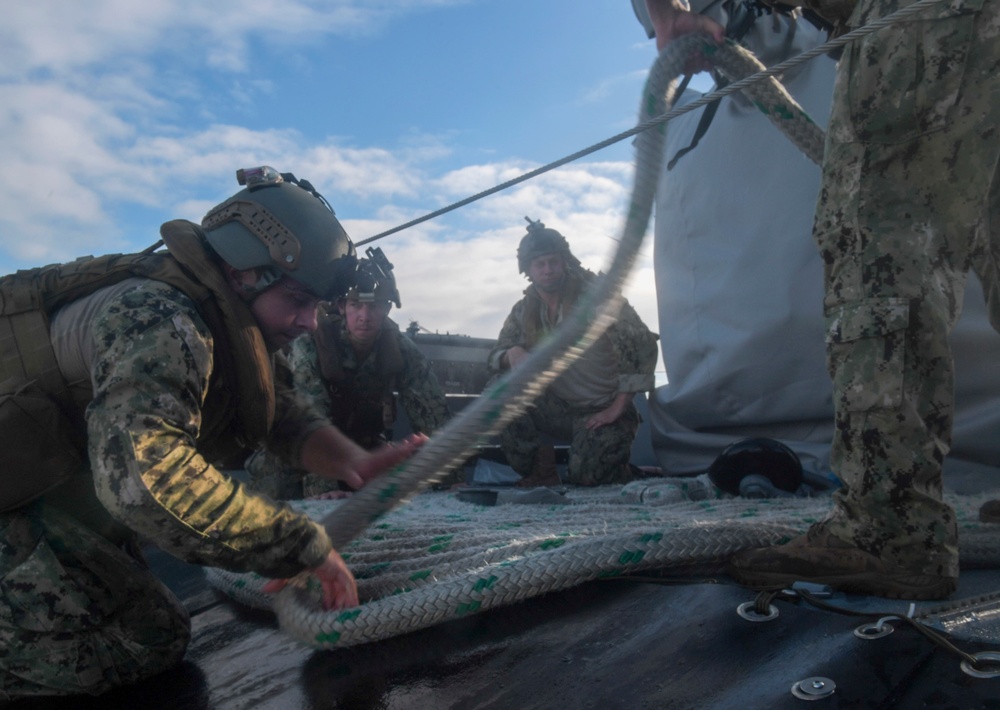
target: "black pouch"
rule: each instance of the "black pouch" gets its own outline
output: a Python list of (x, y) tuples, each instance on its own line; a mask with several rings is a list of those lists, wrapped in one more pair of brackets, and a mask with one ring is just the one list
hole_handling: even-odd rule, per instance
[(5, 512), (30, 502), (64, 482), (80, 469), (84, 460), (84, 452), (74, 443), (73, 428), (65, 413), (55, 401), (35, 386), (33, 382), (27, 382), (11, 392), (9, 387), (0, 385), (0, 434), (0, 512)]

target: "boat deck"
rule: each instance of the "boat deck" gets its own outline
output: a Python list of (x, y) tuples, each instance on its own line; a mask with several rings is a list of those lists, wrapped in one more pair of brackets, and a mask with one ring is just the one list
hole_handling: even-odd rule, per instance
[[(722, 576), (712, 579), (620, 579), (594, 582), (375, 643), (332, 651), (313, 651), (281, 633), (272, 614), (246, 609), (208, 586), (203, 569), (181, 563), (152, 548), (149, 561), (192, 613), (193, 639), (184, 665), (148, 681), (101, 697), (17, 702), (11, 708), (167, 708), (344, 709), (435, 708), (718, 708), (800, 708), (805, 701), (792, 693), (835, 691), (812, 708), (1000, 708), (1000, 678), (975, 678), (962, 671), (959, 658), (904, 624), (895, 622), (895, 632), (879, 638), (857, 638), (854, 629), (885, 614), (906, 614), (909, 603), (834, 593), (827, 601), (868, 618), (825, 611), (805, 603), (776, 602), (780, 615), (768, 622), (747, 621), (736, 609), (755, 595)], [(982, 607), (953, 624), (952, 641), (965, 652), (1000, 652), (1000, 601), (989, 596), (1000, 591), (1000, 570), (963, 571), (959, 589), (951, 599), (983, 598)], [(917, 613), (941, 604), (928, 602), (917, 605)]]

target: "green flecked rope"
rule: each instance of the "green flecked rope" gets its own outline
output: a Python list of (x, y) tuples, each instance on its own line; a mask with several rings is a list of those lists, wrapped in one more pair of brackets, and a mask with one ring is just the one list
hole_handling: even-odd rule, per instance
[[(464, 462), (477, 450), (477, 446), (525, 411), (530, 402), (592, 345), (614, 320), (621, 303), (620, 291), (637, 255), (649, 223), (662, 160), (665, 126), (659, 125), (638, 134), (636, 141), (636, 164), (631, 198), (620, 243), (609, 269), (582, 297), (577, 307), (546, 342), (439, 431), (410, 460), (366, 485), (322, 520), (335, 548), (342, 552), (371, 525)], [(673, 100), (675, 81), (690, 56), (697, 54), (708, 57), (728, 71), (740, 75), (762, 67), (750, 52), (730, 42), (719, 48), (706, 36), (690, 35), (670, 43), (658, 56), (647, 77), (639, 107), (639, 122), (654, 120), (664, 114)], [(289, 585), (274, 597), (272, 606), (284, 631), (318, 648), (347, 643), (341, 630), (330, 630), (348, 622), (353, 628), (372, 614), (370, 604), (345, 612), (327, 612), (296, 585)], [(751, 99), (815, 161), (822, 155), (822, 133), (775, 80), (769, 79), (751, 90)], [(538, 582), (529, 583), (519, 578), (522, 591), (491, 599), (486, 607), (481, 599), (446, 606), (451, 610), (417, 616), (441, 620), (449, 615), (483, 609), (497, 601), (526, 593), (530, 596), (567, 582), (547, 578), (552, 574), (538, 569)], [(234, 579), (219, 571), (212, 576), (216, 584), (232, 594), (247, 586), (246, 580)], [(641, 560), (658, 557), (635, 548)], [(460, 592), (462, 582), (446, 596)], [(721, 539), (721, 527), (711, 533)]]
[[(579, 523), (557, 534), (551, 528), (534, 530), (526, 519), (488, 532), (454, 519), (420, 520), (418, 532), (393, 530), (393, 511), (461, 464), (477, 450), (477, 445), (509, 423), (608, 328), (621, 305), (620, 291), (636, 257), (649, 222), (663, 151), (663, 116), (672, 97), (672, 83), (689, 56), (696, 53), (710, 58), (812, 161), (821, 162), (823, 133), (769, 74), (758, 81), (740, 78), (764, 68), (748, 51), (731, 43), (718, 47), (705, 37), (687, 36), (670, 43), (654, 63), (643, 92), (639, 120), (654, 126), (637, 134), (633, 192), (620, 245), (608, 272), (583, 297), (579, 306), (546, 344), (458, 415), (405, 464), (379, 478), (330, 511), (313, 510), (357, 575), (364, 604), (356, 609), (333, 612), (322, 610), (315, 592), (290, 586), (273, 598), (260, 594), (261, 578), (210, 569), (210, 581), (241, 602), (273, 608), (284, 630), (314, 648), (331, 648), (373, 641), (593, 579), (668, 566), (717, 561), (741, 549), (771, 544), (805, 529), (812, 518), (800, 500), (792, 516), (769, 521), (735, 508), (713, 522), (700, 521), (694, 510), (682, 511), (686, 524), (659, 525), (647, 508), (612, 506), (556, 506), (593, 516), (598, 531)], [(526, 515), (549, 526), (554, 520), (528, 505)], [(405, 562), (407, 547), (420, 553)], [(828, 506), (828, 501), (819, 503), (815, 515)], [(994, 559), (992, 548), (981, 557)]]
[[(649, 222), (662, 160), (665, 127), (661, 125), (638, 134), (636, 145), (636, 166), (630, 203), (618, 249), (608, 270), (585, 294), (550, 339), (447, 424), (410, 461), (370, 483), (352, 496), (348, 505), (323, 521), (335, 548), (340, 549), (373, 522), (467, 460), (485, 440), (525, 411), (530, 402), (592, 345), (615, 319), (621, 303), (620, 291), (637, 256)], [(651, 120), (665, 113), (673, 98), (674, 81), (690, 55), (703, 54), (734, 79), (765, 68), (749, 51), (731, 42), (718, 47), (703, 35), (689, 35), (672, 42), (660, 55), (650, 70), (640, 103), (639, 122)], [(776, 80), (770, 78), (747, 88), (751, 100), (816, 163), (821, 160), (824, 140), (823, 133)]]
[[(595, 281), (550, 339), (445, 426), (409, 461), (365, 486), (322, 521), (336, 549), (343, 550), (368, 527), (467, 460), (480, 443), (525, 411), (530, 402), (594, 343), (614, 320), (621, 304), (621, 289), (634, 263), (649, 224), (662, 161), (666, 126), (661, 125), (638, 134), (635, 149), (635, 170), (631, 198), (619, 247), (605, 275)], [(670, 43), (658, 56), (648, 75), (639, 106), (639, 123), (663, 115), (673, 102), (677, 78), (691, 55), (707, 56), (734, 79), (764, 68), (749, 51), (731, 42), (718, 47), (706, 36), (690, 35)], [(823, 133), (775, 79), (770, 78), (747, 88), (750, 98), (814, 161), (822, 160)], [(283, 629), (303, 640), (317, 638), (310, 630), (338, 621), (315, 604), (303, 604), (302, 591), (293, 584), (278, 594), (273, 606)], [(525, 588), (545, 590), (546, 583)], [(482, 603), (477, 601), (474, 609), (482, 608)]]
[[(700, 500), (685, 499), (686, 479), (664, 479), (590, 489), (570, 489), (568, 505), (510, 505), (484, 507), (462, 502), (455, 493), (427, 493), (389, 514), (341, 551), (357, 578), (362, 606), (342, 611), (323, 611), (316, 589), (293, 591), (285, 601), (259, 591), (267, 579), (209, 569), (211, 582), (245, 605), (277, 611), (284, 631), (312, 648), (330, 649), (377, 641), (595, 580), (652, 572), (682, 577), (716, 575), (727, 558), (739, 550), (778, 543), (800, 533), (829, 510), (829, 497), (752, 500), (711, 494)], [(986, 496), (950, 496), (945, 497), (957, 512), (963, 566), (996, 566), (1000, 560), (1000, 539), (993, 525), (979, 523), (976, 514)], [(294, 505), (315, 519), (341, 511), (348, 501), (297, 501)], [(660, 495), (649, 495), (650, 489), (659, 489)]]

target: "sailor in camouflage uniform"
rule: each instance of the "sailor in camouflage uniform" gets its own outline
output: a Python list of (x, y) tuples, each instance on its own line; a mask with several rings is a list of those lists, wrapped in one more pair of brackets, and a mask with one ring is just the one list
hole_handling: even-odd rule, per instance
[(65, 483), (39, 497), (6, 502), (0, 517), (0, 703), (17, 697), (101, 692), (157, 674), (182, 660), (190, 635), (189, 617), (180, 603), (146, 567), (136, 544), (145, 540), (186, 561), (283, 579), (310, 569), (321, 582), (327, 606), (357, 605), (356, 584), (321, 526), (293, 510), (254, 493), (215, 467), (213, 463), (254, 441), (263, 441), (316, 473), (345, 479), (354, 487), (410, 454), (419, 441), (373, 455), (360, 449), (295, 396), (274, 352), (314, 326), (317, 302), (340, 288), (342, 269), (354, 266), (354, 248), (330, 208), (308, 184), (268, 168), (244, 173), (251, 185), (210, 212), (201, 226), (177, 219), (160, 229), (169, 252), (103, 257), (0, 279), (4, 299), (39, 272), (73, 287), (49, 289), (50, 298), (72, 295), (51, 317), (51, 345), (75, 405), (71, 413), (88, 445), (87, 463)]
[[(376, 448), (392, 440), (398, 405), (405, 411), (413, 431), (428, 435), (443, 425), (450, 416), (447, 401), (427, 359), (388, 316), (393, 304), (400, 308), (401, 302), (391, 265), (379, 248), (368, 248), (368, 258), (360, 258), (353, 284), (344, 297), (320, 306), (317, 332), (293, 341), (288, 357), (296, 389), (316, 410), (325, 414), (347, 436), (366, 449)], [(311, 497), (337, 490), (337, 483), (290, 467), (279, 458), (264, 451), (256, 454), (247, 462), (247, 469), (256, 488), (275, 497), (286, 498)]]
[[(942, 499), (942, 463), (949, 450), (954, 409), (952, 359), (947, 337), (960, 312), (966, 277), (970, 267), (981, 277), (993, 327), (1000, 325), (1000, 171), (1000, 0), (952, 0), (932, 6), (917, 17), (875, 33), (848, 47), (839, 65), (814, 233), (825, 263), (825, 309), (829, 366), (834, 382), (836, 425), (831, 464), (844, 484), (827, 519), (784, 547), (747, 552), (735, 558), (732, 571), (738, 580), (755, 585), (786, 585), (797, 579), (825, 582), (842, 589), (892, 597), (928, 599), (945, 597), (955, 589), (958, 573), (957, 529), (954, 511)], [(908, 0), (860, 0), (847, 24), (858, 27), (912, 3)]]
[[(640, 421), (633, 399), (636, 393), (649, 391), (654, 385), (654, 371), (658, 355), (657, 336), (649, 330), (626, 300), (622, 306), (617, 322), (534, 402), (529, 410), (501, 432), (501, 445), (512, 469), (530, 481), (539, 475), (540, 437), (542, 433), (571, 441), (567, 478), (569, 483), (586, 486), (626, 482), (635, 478), (639, 470), (629, 464), (632, 446)], [(517, 254), (519, 270), (532, 282), (508, 315), (489, 358), (489, 369), (496, 374), (516, 366), (549, 333), (557, 327), (595, 275), (582, 267), (570, 250), (567, 241), (559, 232), (529, 219), (528, 233), (521, 239)]]

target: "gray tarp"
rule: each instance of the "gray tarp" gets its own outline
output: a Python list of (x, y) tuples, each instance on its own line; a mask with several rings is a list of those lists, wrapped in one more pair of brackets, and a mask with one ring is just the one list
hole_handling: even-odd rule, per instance
[[(820, 169), (797, 151), (771, 123), (741, 96), (724, 99), (709, 129), (697, 147), (662, 176), (657, 197), (654, 258), (662, 347), (669, 383), (651, 395), (650, 414), (653, 444), (659, 462), (669, 476), (702, 473), (726, 445), (746, 436), (769, 436), (785, 442), (799, 454), (808, 471), (827, 473), (832, 422), (831, 383), (826, 369), (822, 312), (822, 267), (811, 233)], [(955, 442), (945, 470), (951, 476), (1000, 464), (1000, 339), (987, 322), (981, 289), (974, 276), (970, 278), (964, 314), (952, 337), (957, 373)], [(806, 21), (768, 16), (759, 18), (744, 43), (768, 66), (823, 42), (826, 35)], [(781, 81), (815, 121), (826, 125), (835, 71), (835, 62), (824, 55), (784, 76)], [(689, 144), (703, 110), (699, 109), (668, 124), (666, 161)], [(709, 13), (724, 20), (720, 5)]]

